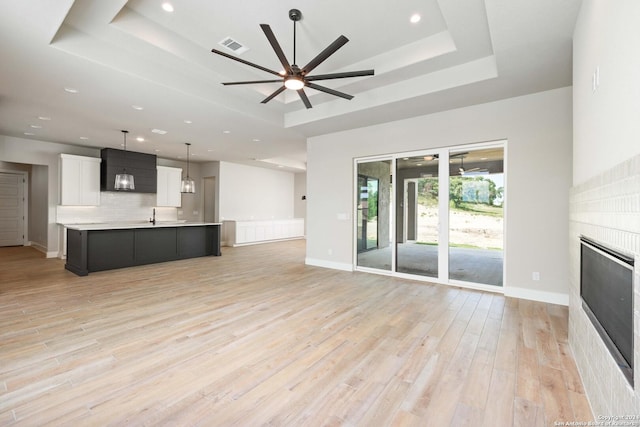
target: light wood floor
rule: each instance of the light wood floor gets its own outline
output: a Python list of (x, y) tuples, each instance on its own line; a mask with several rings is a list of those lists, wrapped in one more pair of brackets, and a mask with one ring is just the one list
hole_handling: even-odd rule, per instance
[(61, 260), (47, 259), (31, 248), (0, 248), (0, 425), (181, 425), (302, 426), (329, 425), (502, 426), (553, 425), (555, 421), (593, 420), (567, 341), (567, 309), (561, 306), (517, 300), (497, 295), (363, 273), (352, 273), (305, 266), (303, 240), (238, 248), (223, 248), (223, 257), (211, 257), (76, 276), (64, 270)]

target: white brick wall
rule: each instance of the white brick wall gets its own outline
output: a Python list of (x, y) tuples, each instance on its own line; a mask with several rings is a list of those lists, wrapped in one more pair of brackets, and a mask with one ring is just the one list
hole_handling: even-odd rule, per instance
[[(75, 207), (71, 206), (57, 206), (56, 221), (58, 223), (71, 224), (97, 222), (138, 222), (147, 221), (151, 218), (153, 209), (156, 203), (156, 194), (117, 192), (101, 192), (101, 202), (100, 206)], [(177, 213), (178, 209), (174, 207), (162, 207), (156, 209), (156, 219), (159, 221), (173, 221), (177, 220)]]
[[(569, 325), (569, 340), (597, 421), (599, 415), (623, 415), (640, 414), (640, 265), (640, 179), (640, 156), (637, 156), (582, 184), (572, 188), (570, 202), (570, 282)], [(591, 238), (623, 252), (635, 254), (634, 296), (634, 375), (635, 391), (627, 382), (582, 308), (580, 296), (580, 234)]]

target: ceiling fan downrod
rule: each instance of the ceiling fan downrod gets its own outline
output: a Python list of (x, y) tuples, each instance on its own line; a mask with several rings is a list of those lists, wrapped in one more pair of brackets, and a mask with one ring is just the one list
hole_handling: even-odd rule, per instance
[(296, 22), (302, 19), (302, 14), (300, 10), (296, 9), (291, 9), (289, 12), (289, 17), (293, 22), (293, 63), (295, 66), (296, 62)]

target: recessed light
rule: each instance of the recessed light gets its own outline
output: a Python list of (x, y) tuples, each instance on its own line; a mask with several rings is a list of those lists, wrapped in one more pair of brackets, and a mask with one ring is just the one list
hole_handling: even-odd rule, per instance
[(413, 14), (410, 18), (410, 22), (414, 24), (419, 22), (421, 20), (421, 16), (420, 15), (416, 13), (417, 14)]
[(168, 132), (167, 131), (159, 129), (152, 129), (152, 132), (157, 134), (164, 135)]
[(24, 135), (30, 136), (34, 136), (35, 134), (36, 133), (28, 132), (24, 132)]
[(223, 133), (225, 134), (229, 134), (232, 132), (228, 130), (224, 130)]
[(153, 150), (156, 152), (160, 152), (162, 150), (158, 149)]
[(72, 94), (77, 94), (79, 91), (77, 89), (70, 87), (65, 87), (64, 90), (65, 91)]
[(284, 168), (284, 166), (283, 165), (279, 165), (276, 167), (280, 168)]
[(213, 152), (215, 150), (211, 149), (206, 150), (209, 152)]
[(43, 127), (40, 125), (32, 125), (34, 124), (30, 125), (30, 128), (36, 129), (40, 129)]
[(255, 138), (251, 141), (256, 142), (260, 142), (261, 140), (257, 138)]
[(142, 106), (134, 105), (131, 106), (131, 107), (136, 110), (140, 111), (144, 109)]
[(38, 116), (38, 119), (41, 120), (46, 121), (50, 121), (51, 119), (50, 117), (44, 116)]
[(184, 120), (184, 123), (188, 124), (192, 124), (192, 121), (190, 120)]
[(417, 163), (416, 166), (422, 166), (422, 163)]
[(143, 142), (146, 140), (142, 137), (138, 137), (135, 139), (139, 142)]
[(164, 10), (167, 12), (173, 12), (174, 10), (174, 8), (171, 3), (167, 2), (164, 2), (162, 5), (163, 10)]
[(81, 140), (88, 140), (89, 138), (85, 136), (82, 136), (78, 138)]

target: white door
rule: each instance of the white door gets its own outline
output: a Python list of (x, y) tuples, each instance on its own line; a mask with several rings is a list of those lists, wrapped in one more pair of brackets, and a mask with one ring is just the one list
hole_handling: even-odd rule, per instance
[(24, 245), (24, 178), (22, 174), (0, 172), (0, 246), (9, 246)]

